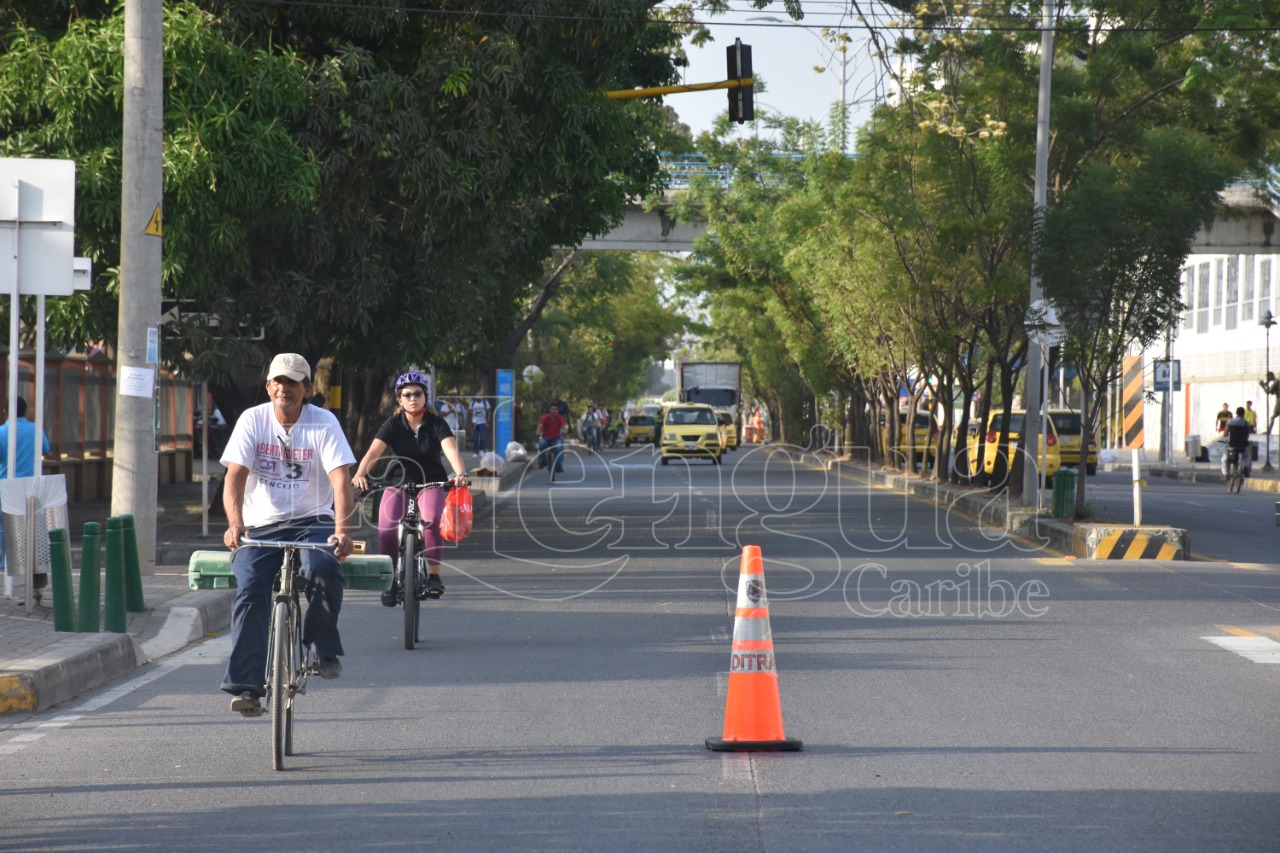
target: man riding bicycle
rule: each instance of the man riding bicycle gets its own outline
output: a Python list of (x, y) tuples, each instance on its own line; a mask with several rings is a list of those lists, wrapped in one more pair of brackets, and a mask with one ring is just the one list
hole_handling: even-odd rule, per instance
[[(536, 432), (538, 439), (538, 467), (542, 468), (554, 463), (556, 473), (563, 472), (562, 454), (563, 450), (563, 432), (569, 426), (555, 401), (547, 405), (546, 412), (539, 420)], [(543, 456), (548, 447), (552, 452), (547, 456)]]
[(1245, 411), (1243, 407), (1236, 407), (1235, 416), (1227, 421), (1225, 430), (1227, 438), (1228, 450), (1223, 454), (1222, 463), (1222, 472), (1225, 479), (1228, 475), (1229, 460), (1239, 458), (1244, 477), (1249, 477), (1251, 470), (1251, 446), (1249, 437), (1252, 432), (1252, 428), (1245, 418)]
[(343, 582), (339, 561), (353, 551), (347, 525), (353, 516), (354, 498), (347, 472), (356, 459), (333, 413), (307, 403), (313, 392), (310, 366), (300, 354), (285, 353), (275, 356), (270, 365), (266, 389), (271, 401), (245, 410), (236, 423), (220, 462), (227, 468), (223, 498), (228, 524), (223, 543), (233, 551), (232, 567), (238, 585), (232, 611), (232, 649), (221, 689), (234, 695), (230, 709), (248, 717), (261, 715), (273, 584), (281, 562), (277, 551), (241, 546), (241, 537), (270, 541), (333, 543), (337, 557), (316, 549), (300, 551), (308, 605), (303, 622), (303, 644), (315, 647), (318, 674), (324, 678), (340, 677), (343, 649), (336, 624), (343, 597)]

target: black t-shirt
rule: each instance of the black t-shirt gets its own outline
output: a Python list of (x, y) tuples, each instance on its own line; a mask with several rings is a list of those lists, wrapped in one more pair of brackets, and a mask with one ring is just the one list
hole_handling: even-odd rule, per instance
[[(391, 454), (403, 460), (403, 475), (397, 479), (413, 482), (435, 482), (447, 479), (445, 468), (440, 457), (443, 439), (454, 437), (453, 431), (444, 419), (429, 412), (425, 413), (423, 421), (416, 434), (408, 424), (406, 414), (399, 412), (386, 419), (374, 437), (388, 445)], [(395, 478), (396, 472), (394, 464), (388, 471)]]
[(1228, 446), (1234, 449), (1247, 449), (1250, 444), (1250, 437), (1251, 428), (1242, 417), (1236, 416), (1227, 422), (1226, 427), (1228, 439)]

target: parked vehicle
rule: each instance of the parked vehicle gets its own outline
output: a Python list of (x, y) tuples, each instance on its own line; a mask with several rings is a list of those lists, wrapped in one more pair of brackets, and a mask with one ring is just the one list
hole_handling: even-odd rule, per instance
[[(991, 414), (988, 423), (983, 455), (983, 468), (988, 475), (993, 474), (998, 456), (1003, 453), (1007, 458), (1012, 459), (1010, 448), (1017, 448), (1026, 415), (1024, 411), (1011, 411), (1008, 434), (1008, 445), (1000, 448), (999, 439), (1003, 424), (1003, 412), (998, 411)], [(1051, 418), (1045, 418), (1046, 427), (1045, 434), (1040, 435), (1039, 448), (1036, 457), (1047, 487), (1052, 485), (1052, 477), (1061, 466), (1061, 461), (1058, 438)]]
[[(927, 467), (929, 461), (937, 452), (939, 441), (939, 431), (932, 417), (924, 412), (917, 412), (914, 418), (914, 448), (913, 467)], [(889, 447), (889, 437), (884, 417), (880, 418), (880, 427), (882, 444), (890, 454), (896, 453), (904, 459), (909, 450), (907, 431), (907, 412), (898, 412), (898, 446)]]
[[(1084, 443), (1083, 419), (1080, 413), (1067, 409), (1051, 409), (1047, 412), (1057, 434), (1059, 451), (1062, 466), (1078, 468), (1080, 464), (1082, 447)], [(1098, 446), (1095, 437), (1090, 433), (1085, 458), (1086, 473), (1090, 476), (1097, 474)]]

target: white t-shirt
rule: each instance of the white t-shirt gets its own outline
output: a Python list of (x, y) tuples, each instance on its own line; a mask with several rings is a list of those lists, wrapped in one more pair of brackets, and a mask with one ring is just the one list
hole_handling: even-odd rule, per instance
[(489, 405), (487, 401), (481, 400), (474, 400), (471, 405), (471, 416), (473, 425), (482, 425), (487, 424), (487, 416)]
[(356, 460), (335, 416), (329, 411), (309, 404), (304, 406), (297, 422), (288, 431), (275, 419), (273, 403), (264, 403), (245, 411), (237, 421), (221, 459), (222, 464), (238, 463), (249, 470), (243, 506), (244, 525), (251, 528), (309, 516), (333, 517), (333, 490), (328, 474), (340, 466), (353, 465)]
[(459, 407), (451, 401), (444, 400), (439, 410), (440, 416), (446, 421), (452, 430), (457, 431), (459, 427)]

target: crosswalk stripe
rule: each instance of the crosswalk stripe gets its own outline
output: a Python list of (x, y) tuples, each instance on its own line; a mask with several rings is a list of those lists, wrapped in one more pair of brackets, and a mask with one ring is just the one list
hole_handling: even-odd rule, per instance
[(1254, 635), (1255, 636), (1204, 636), (1203, 639), (1257, 663), (1280, 664), (1280, 643), (1268, 638)]

